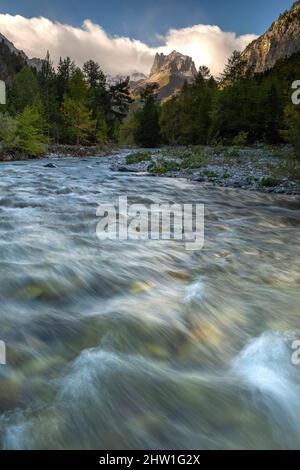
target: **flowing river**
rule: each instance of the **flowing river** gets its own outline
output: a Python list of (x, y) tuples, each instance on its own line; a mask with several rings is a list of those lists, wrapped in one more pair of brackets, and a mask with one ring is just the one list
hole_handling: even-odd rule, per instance
[[(0, 365), (0, 449), (300, 449), (300, 366), (292, 363), (293, 341), (300, 338), (299, 306), (300, 301), (300, 202), (298, 198), (228, 189), (209, 189), (200, 184), (181, 180), (111, 172), (108, 158), (83, 159), (63, 158), (53, 160), (57, 168), (45, 168), (49, 160), (3, 163), (0, 167), (0, 261), (1, 271), (0, 294), (0, 338), (6, 345), (7, 365)], [(205, 203), (205, 245), (201, 251), (186, 251), (184, 243), (177, 241), (100, 241), (96, 235), (98, 203), (116, 203), (119, 196), (126, 196), (134, 203)]]

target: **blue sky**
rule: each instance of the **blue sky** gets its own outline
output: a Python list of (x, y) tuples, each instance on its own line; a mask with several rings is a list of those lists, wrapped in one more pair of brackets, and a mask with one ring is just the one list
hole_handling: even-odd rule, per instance
[(156, 34), (165, 34), (169, 28), (181, 28), (200, 23), (205, 24), (216, 24), (226, 31), (233, 31), (239, 34), (251, 33), (262, 34), (279, 14), (292, 6), (293, 0), (157, 0), (87, 0), (81, 1), (73, 0), (1, 0), (0, 13), (20, 14), (26, 17), (43, 16), (58, 21), (78, 26), (87, 18), (100, 25), (111, 35), (123, 35), (142, 40), (153, 46), (157, 41)]

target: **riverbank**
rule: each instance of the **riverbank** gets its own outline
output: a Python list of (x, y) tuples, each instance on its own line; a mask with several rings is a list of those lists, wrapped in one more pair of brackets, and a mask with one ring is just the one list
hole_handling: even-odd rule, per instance
[(45, 150), (42, 154), (33, 156), (27, 153), (18, 151), (11, 150), (5, 151), (0, 152), (0, 162), (18, 161), (38, 159), (49, 157), (78, 157), (101, 156), (106, 156), (114, 152), (117, 148), (113, 143), (106, 144), (95, 146), (69, 145), (52, 144), (45, 146)]
[(135, 173), (146, 173), (152, 176), (162, 176), (180, 178), (186, 178), (193, 181), (197, 181), (207, 185), (234, 188), (238, 188), (255, 191), (262, 191), (268, 193), (278, 193), (294, 195), (300, 194), (300, 161), (293, 153), (292, 146), (261, 146), (240, 148), (236, 147), (200, 147), (169, 148), (148, 151), (136, 151), (122, 155), (118, 155), (112, 167), (115, 171)]

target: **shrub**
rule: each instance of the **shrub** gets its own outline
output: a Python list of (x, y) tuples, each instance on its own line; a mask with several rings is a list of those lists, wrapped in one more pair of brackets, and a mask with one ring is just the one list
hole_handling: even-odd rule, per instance
[(202, 172), (203, 176), (205, 176), (211, 178), (215, 178), (219, 176), (219, 174), (213, 171), (209, 170), (205, 170)]
[(165, 173), (179, 170), (179, 165), (176, 161), (172, 160), (167, 160), (160, 158), (154, 163), (150, 165), (149, 164), (148, 170), (150, 173), (159, 174), (163, 174)]
[(240, 157), (240, 153), (238, 149), (236, 148), (229, 148), (224, 150), (224, 156), (230, 158), (236, 159)]
[(126, 163), (129, 164), (136, 164), (142, 162), (151, 161), (152, 152), (137, 152), (135, 153), (129, 154), (126, 158)]
[(17, 137), (16, 133), (17, 127), (17, 120), (12, 117), (6, 114), (1, 114), (0, 117), (0, 141), (4, 149), (12, 149), (16, 147), (17, 145)]
[(243, 146), (247, 144), (248, 140), (248, 132), (242, 131), (238, 134), (238, 135), (234, 137), (232, 143), (236, 146)]
[(276, 179), (272, 177), (265, 177), (260, 180), (259, 185), (262, 187), (274, 187), (278, 185), (279, 181)]
[(28, 153), (30, 155), (36, 156), (43, 153), (44, 149), (43, 142), (44, 138), (40, 129), (41, 117), (37, 110), (32, 107), (26, 107), (22, 113), (17, 116), (16, 132), (17, 140), (17, 150)]

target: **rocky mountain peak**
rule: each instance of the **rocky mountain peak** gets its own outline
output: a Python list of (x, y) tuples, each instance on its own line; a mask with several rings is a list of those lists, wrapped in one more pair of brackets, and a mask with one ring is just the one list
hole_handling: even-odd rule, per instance
[(273, 23), (267, 32), (251, 43), (242, 54), (243, 59), (246, 61), (247, 67), (257, 73), (261, 73), (273, 67), (278, 60), (289, 57), (295, 53), (300, 51), (300, 1), (296, 1), (293, 5), (290, 10), (285, 12), (275, 21)]
[(138, 83), (132, 85), (132, 91), (133, 95), (138, 96), (141, 90), (142, 89), (149, 84), (157, 83), (159, 92), (158, 96), (160, 100), (166, 100), (178, 93), (182, 88), (185, 82), (192, 83), (197, 75), (197, 71), (192, 58), (184, 55), (174, 50), (168, 55), (161, 53), (157, 53), (155, 56), (153, 66), (152, 66), (149, 78), (136, 82)]
[(153, 66), (150, 73), (150, 77), (158, 73), (165, 73), (163, 72), (175, 73), (184, 75), (188, 77), (194, 77), (197, 73), (195, 65), (191, 57), (182, 54), (174, 50), (168, 55), (161, 53), (157, 53), (155, 57)]
[(11, 52), (18, 55), (25, 61), (29, 60), (26, 54), (22, 51), (16, 48), (12, 42), (7, 39), (4, 35), (0, 33), (0, 41), (4, 43), (8, 47)]

